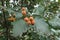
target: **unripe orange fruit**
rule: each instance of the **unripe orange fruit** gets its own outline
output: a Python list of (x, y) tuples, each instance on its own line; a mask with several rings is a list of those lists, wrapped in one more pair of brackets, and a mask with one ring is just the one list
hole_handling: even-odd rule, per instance
[(29, 26), (31, 23), (30, 19), (27, 23)]
[(33, 19), (34, 19), (31, 15), (29, 19), (30, 19), (31, 22)]
[(25, 17), (26, 14), (26, 11), (22, 11), (22, 13)]
[(33, 26), (35, 24), (35, 20), (32, 20), (31, 23)]
[(30, 18), (26, 17), (25, 16), (24, 21), (28, 22), (30, 20), (28, 19)]
[(16, 20), (16, 18), (12, 17), (8, 18), (8, 20), (12, 22)]
[(26, 10), (26, 8), (24, 7), (22, 7), (22, 11)]

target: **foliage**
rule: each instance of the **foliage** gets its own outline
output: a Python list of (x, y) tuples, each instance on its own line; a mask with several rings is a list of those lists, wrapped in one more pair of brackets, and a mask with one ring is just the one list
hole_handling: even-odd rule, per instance
[[(20, 1), (19, 0), (15, 0), (13, 2), (9, 3), (10, 0), (0, 0), (1, 2), (0, 2), (0, 31), (1, 31), (0, 34), (1, 37), (0, 37), (0, 40), (2, 38), (2, 40), (4, 40), (4, 37), (6, 39), (14, 40), (15, 39), (15, 40), (57, 40), (55, 39), (56, 35), (53, 34), (50, 34), (51, 35), (43, 34), (43, 35), (38, 34), (39, 32), (37, 32), (33, 29), (34, 27), (32, 29), (28, 29), (27, 31), (22, 34), (21, 38), (19, 35), (18, 37), (14, 37), (14, 36), (13, 37), (11, 32), (13, 27), (12, 23), (21, 19), (24, 19), (25, 17), (28, 17), (29, 18), (30, 16), (33, 16), (35, 20), (36, 15), (37, 17), (39, 17), (39, 18), (43, 18), (50, 28), (51, 26), (50, 31), (53, 26), (49, 23), (50, 20), (54, 19), (57, 14), (57, 12), (59, 12), (59, 6), (60, 6), (60, 4), (58, 2), (55, 2), (55, 1), (51, 2), (49, 0), (36, 0), (34, 1), (34, 0), (25, 0), (24, 2), (23, 0)], [(39, 4), (38, 8), (37, 9), (39, 9), (39, 7), (41, 7), (41, 9), (39, 11), (42, 9), (43, 9), (43, 12), (40, 12), (38, 13), (36, 11), (38, 11), (38, 10), (35, 10), (36, 8), (34, 7), (34, 5)], [(27, 13), (25, 16), (21, 14), (22, 12), (21, 12), (22, 10), (21, 9), (22, 7), (28, 8), (26, 9), (26, 13)], [(28, 25), (28, 26), (33, 26), (33, 25)], [(8, 18), (10, 19), (11, 18), (11, 20), (8, 20)], [(28, 2), (31, 2), (28, 4)], [(19, 15), (20, 17), (17, 17)], [(35, 14), (35, 12), (37, 13)], [(18, 13), (20, 13), (20, 15)], [(60, 0), (59, 0), (60, 3)], [(4, 5), (5, 4), (5, 5)], [(42, 7), (41, 7), (42, 6)], [(34, 11), (35, 10), (35, 11)], [(17, 14), (18, 14), (18, 15)], [(16, 16), (17, 15), (17, 16)], [(11, 17), (12, 17), (12, 18)], [(53, 29), (54, 29), (54, 28)], [(53, 32), (52, 33), (53, 33)]]

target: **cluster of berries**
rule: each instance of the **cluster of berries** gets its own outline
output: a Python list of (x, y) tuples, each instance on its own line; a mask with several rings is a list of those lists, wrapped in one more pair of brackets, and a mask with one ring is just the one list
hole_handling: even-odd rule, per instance
[[(29, 16), (31, 17), (25, 17), (24, 20), (28, 25), (34, 25), (35, 24), (35, 20), (34, 20), (33, 16)], [(26, 13), (26, 8), (24, 7), (22, 7), (22, 15), (25, 16), (26, 16), (27, 12)]]

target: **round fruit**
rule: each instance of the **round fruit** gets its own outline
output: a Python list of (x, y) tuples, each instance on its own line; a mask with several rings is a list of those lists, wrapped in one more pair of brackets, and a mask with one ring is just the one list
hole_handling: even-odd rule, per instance
[(29, 26), (31, 23), (30, 19), (27, 23)]
[(28, 19), (30, 18), (26, 17), (25, 16), (24, 21), (28, 22), (30, 20)]
[(26, 11), (22, 11), (22, 13), (25, 17), (26, 14)]
[(31, 24), (34, 25), (35, 23), (34, 19), (33, 21), (32, 19)]
[(27, 9), (24, 7), (22, 7), (22, 11), (25, 10)]
[(31, 15), (29, 19), (30, 19), (31, 22), (33, 19), (33, 17)]
[(16, 20), (15, 18), (11, 17), (7, 19), (12, 22)]

